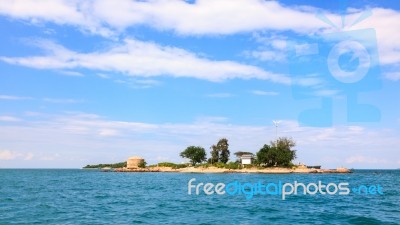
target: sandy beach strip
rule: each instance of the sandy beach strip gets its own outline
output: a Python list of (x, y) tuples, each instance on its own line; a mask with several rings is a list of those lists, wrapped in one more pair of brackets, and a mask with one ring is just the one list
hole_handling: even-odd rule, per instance
[(261, 169), (257, 168), (230, 169), (213, 167), (189, 167), (176, 169), (169, 167), (149, 167), (145, 168), (130, 169), (124, 168), (117, 168), (112, 171), (117, 172), (168, 172), (191, 173), (248, 173), (271, 174), (282, 174), (297, 173), (301, 174), (318, 173), (351, 173), (351, 170), (346, 168), (328, 169), (320, 169), (298, 168), (282, 168), (278, 167), (264, 168)]

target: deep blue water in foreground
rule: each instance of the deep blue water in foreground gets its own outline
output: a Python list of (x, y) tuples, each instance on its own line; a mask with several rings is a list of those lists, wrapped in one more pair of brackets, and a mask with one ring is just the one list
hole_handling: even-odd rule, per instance
[[(193, 174), (171, 173), (108, 173), (92, 170), (0, 169), (0, 224), (161, 224), (364, 224), (400, 224), (400, 170), (359, 170), (351, 174), (296, 174), (276, 175), (254, 174)], [(266, 184), (270, 182), (301, 182), (306, 183), (315, 182), (330, 183), (349, 182), (349, 189), (359, 185), (378, 185), (382, 187), (383, 194), (359, 194), (352, 192), (348, 195), (307, 195), (287, 196), (285, 201), (280, 195), (256, 195), (248, 201), (245, 195), (194, 195), (188, 195), (188, 181), (192, 178), (196, 178), (194, 184), (211, 182), (215, 184), (222, 182), (226, 184), (234, 181), (255, 183), (260, 181)]]

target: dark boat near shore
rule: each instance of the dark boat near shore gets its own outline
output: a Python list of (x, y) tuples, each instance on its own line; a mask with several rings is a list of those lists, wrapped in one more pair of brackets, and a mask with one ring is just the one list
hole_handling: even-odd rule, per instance
[(308, 169), (321, 169), (321, 166), (319, 165), (315, 166), (307, 166)]

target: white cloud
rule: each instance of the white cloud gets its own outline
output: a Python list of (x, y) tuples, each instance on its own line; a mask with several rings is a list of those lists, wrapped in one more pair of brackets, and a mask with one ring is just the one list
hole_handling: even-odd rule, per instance
[[(400, 63), (400, 34), (399, 29), (395, 29), (398, 27), (398, 21), (400, 21), (400, 11), (392, 9), (382, 8), (372, 8), (372, 16), (363, 21), (351, 28), (352, 30), (373, 28), (376, 32), (377, 43), (379, 51), (379, 55), (380, 63), (384, 65), (392, 64), (396, 64)], [(354, 14), (349, 18), (354, 18), (359, 16), (363, 12), (358, 12)]]
[(33, 153), (30, 152), (26, 153), (17, 152), (9, 150), (0, 150), (0, 160), (14, 160), (18, 159), (27, 160), (32, 160), (34, 156)]
[(33, 98), (30, 97), (14, 96), (9, 95), (0, 95), (0, 100), (29, 100)]
[[(161, 85), (161, 82), (157, 80), (153, 79), (145, 79), (132, 78), (128, 79), (118, 79), (114, 80), (114, 82), (126, 85), (131, 88), (138, 89), (143, 89), (155, 87)], [(107, 79), (106, 77), (105, 79)]]
[(96, 75), (101, 78), (106, 79), (110, 79), (110, 75), (102, 73), (97, 73)]
[(0, 2), (0, 14), (14, 18), (24, 20), (34, 24), (45, 22), (51, 22), (60, 25), (69, 25), (76, 26), (85, 31), (106, 36), (112, 36), (113, 32), (109, 29), (101, 26), (101, 22), (90, 13), (93, 7), (92, 2), (86, 1), (87, 2), (56, 0), (45, 0), (41, 1), (29, 0), (6, 0)]
[(129, 27), (139, 25), (146, 25), (163, 30), (172, 30), (178, 33), (194, 35), (201, 34), (229, 34), (263, 29), (284, 30), (291, 30), (302, 33), (314, 32), (321, 27), (322, 23), (314, 18), (315, 9), (303, 7), (294, 8), (286, 7), (275, 1), (239, 0), (235, 1), (223, 0), (218, 1), (206, 0), (199, 0), (192, 4), (180, 0), (169, 1), (165, 0), (147, 1), (140, 1), (120, 0), (117, 5), (113, 0), (85, 1), (73, 1), (51, 0), (38, 1), (30, 0), (5, 0), (0, 2), (0, 14), (33, 23), (50, 22), (61, 25), (69, 25), (76, 26), (85, 31), (106, 36), (113, 36)]
[[(40, 100), (46, 102), (52, 103), (67, 104), (71, 104), (80, 103), (84, 102), (84, 100), (74, 99), (66, 98), (68, 99), (54, 98), (47, 98), (49, 97), (43, 98), (38, 98), (28, 97), (18, 96), (4, 95), (0, 95), (0, 100)], [(6, 118), (2, 116), (3, 120), (6, 120)]]
[(286, 61), (287, 57), (287, 48), (286, 50), (287, 42), (287, 37), (274, 35), (270, 36), (266, 36), (263, 34), (257, 33), (252, 35), (255, 41), (261, 44), (261, 46), (259, 46), (257, 50), (247, 51), (243, 52), (245, 56), (255, 58), (261, 61), (274, 62), (282, 62)]
[[(285, 31), (293, 31), (299, 34), (312, 34), (322, 32), (336, 32), (333, 28), (319, 20), (315, 16), (317, 12), (323, 10), (307, 6), (286, 6), (276, 1), (242, 0), (233, 1), (227, 0), (198, 0), (193, 3), (177, 0), (132, 1), (128, 0), (120, 0), (117, 5), (113, 0), (81, 1), (46, 0), (41, 1), (29, 0), (2, 0), (0, 4), (0, 15), (27, 21), (33, 24), (51, 22), (60, 25), (69, 25), (77, 27), (82, 31), (114, 38), (130, 27), (143, 25), (152, 27), (162, 31), (171, 30), (179, 34), (190, 35), (203, 35), (232, 34), (244, 32), (262, 31), (266, 30), (278, 32)], [(347, 9), (345, 30), (353, 30), (371, 28), (376, 29), (381, 63), (385, 65), (390, 64), (396, 64), (400, 62), (400, 33), (397, 28), (400, 17), (400, 12), (393, 9), (375, 7), (371, 8), (372, 16), (352, 27), (349, 27), (365, 9)], [(325, 11), (327, 17), (337, 25), (340, 20), (341, 16)], [(270, 52), (257, 53), (262, 58), (270, 58)], [(271, 44), (278, 48), (283, 46), (281, 42), (277, 41)]]
[(56, 160), (60, 158), (60, 154), (56, 153), (57, 154), (53, 154), (43, 155), (39, 157), (39, 160), (46, 161), (52, 161)]
[(11, 160), (15, 158), (16, 157), (14, 153), (9, 150), (0, 150), (0, 160)]
[(9, 116), (0, 116), (0, 122), (18, 122), (22, 120), (18, 118), (17, 117)]
[(106, 72), (118, 72), (132, 76), (143, 77), (150, 77), (168, 75), (174, 77), (189, 77), (217, 82), (235, 78), (246, 79), (250, 79), (254, 78), (259, 79), (270, 80), (274, 82), (286, 84), (290, 84), (290, 79), (284, 75), (268, 72), (254, 66), (246, 65), (231, 61), (214, 61), (200, 57), (193, 53), (177, 48), (165, 46), (161, 46), (154, 43), (144, 42), (132, 39), (126, 39), (122, 45), (119, 45), (105, 51), (101, 51), (89, 53), (80, 53), (74, 52), (52, 42), (46, 41), (39, 43), (40, 46), (50, 52), (48, 55), (42, 56), (20, 57), (1, 57), (0, 60), (11, 64), (15, 64), (40, 69), (63, 69), (82, 68)]
[(107, 137), (118, 136), (118, 131), (113, 129), (101, 129), (98, 134), (101, 136)]
[(73, 104), (85, 102), (83, 100), (71, 99), (66, 99), (50, 98), (43, 98), (43, 101), (51, 103), (62, 104)]
[(57, 71), (60, 73), (64, 75), (71, 76), (75, 76), (79, 77), (84, 76), (82, 73), (74, 71)]
[(388, 162), (387, 160), (383, 159), (369, 157), (361, 156), (352, 156), (346, 159), (346, 163), (351, 164), (357, 163), (372, 164), (384, 164)]
[(399, 81), (400, 79), (400, 72), (389, 72), (385, 74), (385, 78), (386, 78), (393, 81)]
[(257, 50), (255, 51), (245, 52), (245, 55), (255, 58), (261, 61), (282, 62), (286, 60), (286, 54), (280, 51), (272, 50)]
[(32, 160), (34, 156), (34, 154), (29, 152), (30, 153), (26, 153), (23, 157), (23, 160)]
[[(97, 115), (71, 113), (60, 115), (54, 115), (31, 122), (26, 121), (22, 124), (6, 125), (0, 126), (0, 142), (3, 149), (29, 149), (31, 153), (35, 155), (31, 160), (39, 160), (44, 156), (60, 155), (52, 161), (61, 167), (82, 166), (92, 163), (122, 161), (132, 155), (141, 155), (150, 163), (156, 163), (159, 158), (167, 158), (172, 161), (180, 162), (179, 152), (190, 145), (199, 145), (207, 148), (223, 137), (229, 138), (231, 153), (238, 151), (246, 151), (257, 152), (262, 145), (275, 138), (275, 128), (272, 123), (264, 125), (245, 125), (231, 124), (226, 118), (214, 117), (206, 117), (200, 118), (190, 123), (162, 123), (158, 124), (126, 121), (108, 120)], [(310, 164), (321, 164), (326, 168), (335, 168), (344, 163), (347, 167), (382, 168), (397, 168), (398, 154), (400, 144), (398, 131), (386, 129), (367, 128), (360, 126), (343, 126), (323, 128), (307, 127), (300, 127), (296, 121), (284, 121), (279, 125), (278, 135), (293, 137), (297, 144), (298, 161)], [(26, 159), (30, 158), (28, 154), (20, 152), (1, 151), (0, 156), (4, 158)], [(37, 162), (36, 167), (48, 167), (50, 162)]]
[(257, 90), (253, 90), (252, 93), (256, 95), (260, 95), (271, 96), (275, 96), (280, 94), (278, 92), (268, 91)]

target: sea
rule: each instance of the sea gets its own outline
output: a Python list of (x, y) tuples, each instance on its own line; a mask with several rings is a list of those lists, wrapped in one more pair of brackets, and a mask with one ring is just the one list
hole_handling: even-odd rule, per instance
[[(350, 174), (238, 174), (234, 173), (220, 174), (170, 173), (137, 173), (103, 172), (99, 170), (67, 169), (0, 169), (0, 224), (156, 224), (291, 224), (358, 224), (362, 225), (377, 224), (400, 224), (400, 170), (355, 170)], [(321, 185), (329, 185), (329, 193), (322, 188), (319, 193)], [(302, 184), (307, 191), (304, 195)], [(293, 193), (297, 184), (297, 194)], [(285, 192), (285, 200), (281, 195)]]

